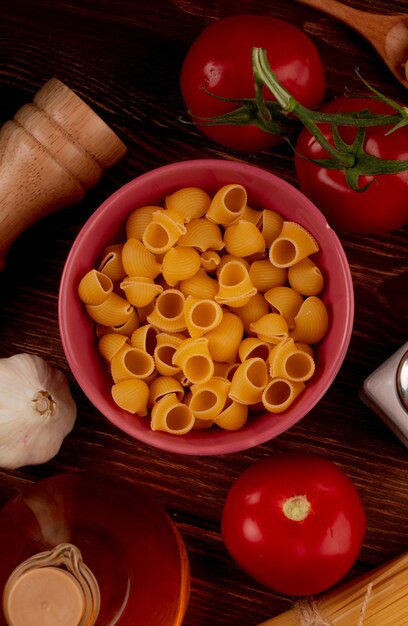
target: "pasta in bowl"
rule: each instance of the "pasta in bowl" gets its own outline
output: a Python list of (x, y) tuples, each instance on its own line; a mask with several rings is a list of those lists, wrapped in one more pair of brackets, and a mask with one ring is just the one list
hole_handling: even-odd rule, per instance
[(212, 455), (239, 451), (265, 442), (291, 427), (313, 408), (331, 385), (344, 359), (352, 331), (354, 303), (350, 271), (342, 246), (322, 214), (302, 193), (278, 177), (258, 167), (221, 160), (194, 160), (164, 166), (130, 181), (104, 202), (80, 231), (66, 262), (60, 286), (59, 311), (61, 338), (70, 368), (87, 397), (103, 415), (125, 432), (152, 446), (183, 454)]

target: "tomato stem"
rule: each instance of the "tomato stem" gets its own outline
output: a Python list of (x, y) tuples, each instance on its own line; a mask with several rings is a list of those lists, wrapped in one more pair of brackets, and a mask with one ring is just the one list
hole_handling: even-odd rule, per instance
[(311, 505), (309, 501), (305, 495), (300, 495), (288, 498), (284, 503), (282, 508), (285, 516), (289, 519), (296, 522), (301, 522), (305, 520), (309, 515), (311, 511)]

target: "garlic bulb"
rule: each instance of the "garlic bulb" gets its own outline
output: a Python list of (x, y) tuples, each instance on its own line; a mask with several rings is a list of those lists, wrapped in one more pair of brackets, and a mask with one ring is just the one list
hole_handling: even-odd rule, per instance
[(77, 411), (75, 402), (69, 389), (67, 380), (64, 374), (50, 365), (41, 357), (23, 353), (6, 358), (0, 358), (0, 467), (14, 469), (27, 465), (44, 463), (56, 455), (65, 437), (73, 428)]

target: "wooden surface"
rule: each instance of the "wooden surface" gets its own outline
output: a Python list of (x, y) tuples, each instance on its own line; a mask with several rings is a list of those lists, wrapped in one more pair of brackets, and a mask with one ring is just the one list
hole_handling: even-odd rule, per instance
[[(43, 219), (20, 236), (9, 253), (6, 269), (0, 274), (0, 358), (25, 351), (42, 356), (67, 374), (79, 411), (74, 431), (66, 438), (59, 454), (47, 464), (0, 472), (0, 505), (30, 482), (68, 470), (96, 469), (107, 474), (116, 474), (148, 487), (174, 518), (187, 546), (191, 568), (191, 597), (184, 626), (220, 625), (254, 626), (292, 606), (290, 601), (253, 582), (229, 557), (220, 537), (220, 518), (227, 491), (243, 470), (256, 460), (282, 450), (307, 450), (322, 453), (341, 466), (358, 487), (367, 515), (367, 533), (361, 554), (346, 581), (407, 551), (408, 509), (408, 453), (401, 443), (361, 401), (359, 391), (364, 379), (407, 341), (408, 295), (407, 228), (385, 236), (372, 237), (339, 233), (352, 270), (356, 304), (354, 329), (348, 353), (335, 381), (323, 399), (301, 422), (274, 440), (245, 452), (213, 458), (185, 458), (149, 448), (117, 430), (91, 406), (70, 373), (61, 345), (57, 315), (58, 287), (65, 259), (78, 232), (100, 203), (122, 184), (152, 168), (182, 159), (216, 157), (242, 160), (262, 166), (296, 185), (291, 152), (285, 147), (254, 156), (224, 151), (178, 119), (185, 114), (179, 88), (179, 69), (190, 44), (210, 21), (239, 12), (269, 13), (304, 28), (316, 44), (325, 63), (329, 97), (360, 86), (354, 72), (356, 64), (367, 79), (390, 96), (406, 102), (407, 95), (365, 40), (332, 18), (290, 0), (200, 0), (156, 0), (152, 2), (125, 0), (3, 0), (0, 7), (0, 123), (7, 121), (50, 77), (58, 77), (90, 104), (128, 145), (128, 154), (79, 205)], [(355, 0), (349, 4), (360, 9), (387, 12), (405, 12), (405, 0)]]

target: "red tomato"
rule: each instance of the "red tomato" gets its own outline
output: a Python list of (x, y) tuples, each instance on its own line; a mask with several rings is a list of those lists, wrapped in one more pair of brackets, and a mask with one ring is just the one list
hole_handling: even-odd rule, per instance
[[(398, 229), (408, 221), (408, 171), (395, 174), (384, 174), (372, 176), (360, 176), (358, 185), (363, 188), (369, 181), (373, 181), (366, 191), (353, 191), (347, 184), (344, 173), (340, 170), (327, 169), (306, 159), (328, 158), (326, 152), (306, 128), (300, 132), (296, 145), (295, 166), (301, 190), (315, 203), (324, 214), (332, 227), (347, 231), (370, 234), (383, 233)], [(366, 127), (364, 144), (364, 148), (367, 153), (381, 159), (400, 160), (408, 160), (408, 127), (404, 127), (387, 136), (388, 126)], [(329, 112), (359, 111), (366, 109), (379, 113), (392, 113), (393, 109), (385, 103), (365, 97), (340, 97), (320, 109)], [(357, 133), (356, 128), (340, 126), (339, 131), (342, 140), (351, 144)], [(331, 128), (328, 124), (318, 124), (324, 135), (333, 145)]]
[[(276, 18), (263, 15), (238, 15), (218, 20), (207, 26), (190, 48), (183, 63), (181, 74), (181, 90), (187, 108), (194, 116), (211, 117), (236, 109), (239, 105), (212, 97), (203, 91), (203, 87), (210, 92), (223, 97), (239, 99), (255, 97), (254, 80), (252, 71), (251, 50), (253, 46), (267, 49), (268, 61), (282, 83), (302, 104), (310, 108), (318, 107), (324, 98), (325, 90), (324, 68), (315, 45), (304, 32), (292, 25)], [(214, 126), (197, 125), (205, 135), (226, 147), (241, 151), (256, 152), (278, 144), (281, 140), (278, 136), (262, 130), (252, 123), (244, 126), (226, 124)], [(264, 98), (275, 100), (269, 90)]]
[(297, 596), (316, 594), (327, 589), (341, 579), (349, 570), (358, 556), (365, 535), (365, 515), (358, 493), (350, 480), (338, 466), (323, 457), (313, 455), (284, 453), (255, 462), (238, 479), (229, 492), (224, 507), (222, 518), (222, 533), (225, 544), (231, 555), (244, 570), (258, 581), (280, 593)]

